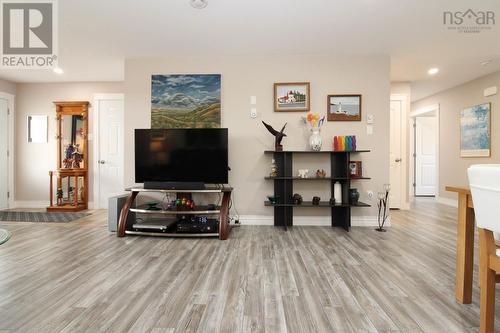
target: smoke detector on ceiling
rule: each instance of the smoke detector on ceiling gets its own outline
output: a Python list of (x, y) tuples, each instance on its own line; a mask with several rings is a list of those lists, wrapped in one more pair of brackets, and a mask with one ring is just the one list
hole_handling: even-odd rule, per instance
[(208, 4), (207, 0), (190, 0), (190, 5), (194, 8), (198, 9), (202, 9), (206, 7)]

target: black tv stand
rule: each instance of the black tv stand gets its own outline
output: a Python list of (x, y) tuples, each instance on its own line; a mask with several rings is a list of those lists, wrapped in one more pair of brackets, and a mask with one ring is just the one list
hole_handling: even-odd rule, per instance
[(144, 185), (144, 189), (148, 189), (169, 190), (176, 190), (180, 189), (185, 190), (197, 190), (204, 189), (206, 185), (202, 182), (145, 182)]

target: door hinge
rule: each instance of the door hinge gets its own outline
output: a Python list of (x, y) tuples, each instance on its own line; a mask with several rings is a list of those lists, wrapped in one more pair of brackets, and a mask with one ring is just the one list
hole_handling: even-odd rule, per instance
[(414, 152), (413, 157), (417, 157), (416, 152), (415, 154)]
[(7, 198), (10, 198), (10, 192), (8, 190), (7, 194)]
[(7, 114), (10, 115), (10, 108), (7, 109)]
[(10, 157), (10, 152), (11, 151), (7, 150), (7, 157)]
[(414, 186), (412, 187), (416, 187), (416, 183), (411, 184)]

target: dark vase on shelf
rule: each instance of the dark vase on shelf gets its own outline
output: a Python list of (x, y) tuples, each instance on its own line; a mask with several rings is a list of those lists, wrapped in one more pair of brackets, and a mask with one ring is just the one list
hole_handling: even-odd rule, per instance
[(355, 188), (353, 188), (349, 190), (349, 196), (350, 204), (355, 205), (358, 203), (360, 195), (359, 191)]

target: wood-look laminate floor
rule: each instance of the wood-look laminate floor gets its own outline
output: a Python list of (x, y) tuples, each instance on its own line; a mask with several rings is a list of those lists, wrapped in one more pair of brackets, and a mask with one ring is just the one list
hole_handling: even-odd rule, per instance
[[(419, 203), (410, 211), (392, 212), (393, 225), (388, 233), (379, 233), (370, 228), (353, 228), (350, 233), (327, 227), (296, 227), (287, 232), (279, 228), (259, 226), (245, 226), (234, 229), (228, 242), (215, 239), (172, 239), (141, 237), (117, 238), (106, 231), (105, 212), (99, 211), (79, 221), (64, 224), (18, 223), (0, 222), (0, 226), (12, 232), (12, 239), (0, 247), (0, 332), (278, 332), (477, 332), (479, 320), (477, 269), (474, 278), (473, 305), (458, 305), (454, 297), (455, 251), (455, 209), (424, 201)], [(500, 332), (500, 312), (496, 324)]]

